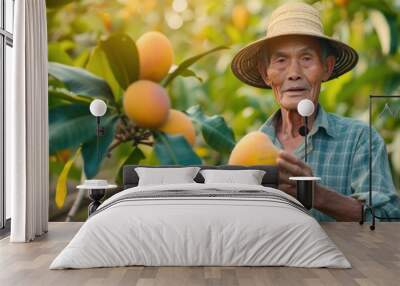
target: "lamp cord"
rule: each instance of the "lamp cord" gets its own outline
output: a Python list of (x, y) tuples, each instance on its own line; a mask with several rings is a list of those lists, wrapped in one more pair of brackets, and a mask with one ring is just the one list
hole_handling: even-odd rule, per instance
[(96, 147), (97, 161), (97, 165), (99, 165), (100, 158), (99, 153), (99, 144), (100, 122), (100, 117), (96, 117), (96, 126), (97, 124), (96, 133)]
[(308, 120), (307, 116), (304, 117), (305, 121), (305, 163), (307, 163), (307, 143), (308, 127)]

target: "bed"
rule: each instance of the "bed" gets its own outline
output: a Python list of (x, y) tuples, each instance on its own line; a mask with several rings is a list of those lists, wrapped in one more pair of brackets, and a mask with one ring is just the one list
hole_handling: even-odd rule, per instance
[(71, 241), (52, 262), (50, 269), (109, 267), (136, 265), (153, 266), (273, 266), (351, 268), (350, 263), (322, 229), (319, 224), (297, 200), (277, 189), (278, 183), (278, 170), (273, 166), (197, 166), (202, 170), (216, 169), (225, 170), (246, 170), (253, 169), (266, 171), (260, 185), (219, 183), (205, 183), (202, 175), (198, 172), (193, 183), (177, 184), (164, 184), (144, 186), (138, 185), (139, 178), (136, 171), (138, 166), (125, 166), (123, 178), (124, 190), (111, 197), (102, 203), (93, 215), (91, 215)]

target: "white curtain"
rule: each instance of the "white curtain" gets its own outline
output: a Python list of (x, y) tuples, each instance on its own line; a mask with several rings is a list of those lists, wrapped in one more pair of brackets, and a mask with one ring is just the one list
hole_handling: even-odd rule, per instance
[(48, 119), (47, 60), (47, 42), (46, 11), (45, 0), (19, 0), (15, 2), (14, 33), (14, 45), (13, 50), (14, 62), (12, 95), (6, 98), (6, 187), (11, 189), (11, 231), (10, 242), (27, 242), (32, 240), (46, 232), (48, 228)]

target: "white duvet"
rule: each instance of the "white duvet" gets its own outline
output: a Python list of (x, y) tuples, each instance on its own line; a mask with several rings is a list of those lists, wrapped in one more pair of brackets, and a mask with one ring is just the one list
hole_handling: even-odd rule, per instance
[(209, 189), (221, 191), (228, 190), (260, 190), (284, 197), (299, 204), (295, 199), (276, 189), (261, 186), (249, 185), (215, 184), (194, 184), (187, 184), (137, 187), (125, 190), (106, 200), (99, 208), (99, 212), (88, 219), (72, 240), (50, 265), (50, 269), (103, 267), (135, 265), (156, 266), (269, 266), (351, 268), (350, 263), (327, 235), (315, 219), (297, 208), (277, 201), (259, 198), (213, 197), (190, 197), (158, 198), (115, 201), (136, 192), (176, 190), (196, 190), (205, 192)]

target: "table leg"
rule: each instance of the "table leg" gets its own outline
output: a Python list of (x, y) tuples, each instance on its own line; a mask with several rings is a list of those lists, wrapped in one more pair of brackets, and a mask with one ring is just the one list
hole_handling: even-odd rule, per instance
[(105, 193), (105, 189), (92, 189), (90, 190), (89, 191), (89, 197), (91, 201), (91, 202), (88, 207), (88, 213), (89, 217), (93, 212), (95, 212), (98, 207), (99, 207), (101, 203), (100, 200), (104, 197)]

